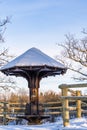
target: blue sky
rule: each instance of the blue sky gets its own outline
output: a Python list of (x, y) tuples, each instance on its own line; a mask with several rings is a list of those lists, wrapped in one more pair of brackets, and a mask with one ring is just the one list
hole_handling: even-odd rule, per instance
[[(38, 48), (50, 56), (54, 57), (56, 55), (60, 53), (60, 49), (56, 44), (56, 43), (65, 41), (65, 37), (64, 35), (70, 32), (71, 33), (76, 34), (77, 37), (80, 37), (82, 29), (85, 28), (87, 28), (87, 0), (0, 0), (0, 18), (5, 18), (6, 16), (11, 17), (10, 22), (7, 26), (7, 29), (4, 36), (5, 37), (5, 41), (4, 45), (10, 49), (8, 50), (12, 53), (17, 56), (27, 50), (32, 47), (36, 47)], [(52, 84), (56, 83), (56, 85), (55, 86), (58, 84), (58, 80), (56, 79), (55, 78)], [(62, 83), (63, 81), (62, 82), (59, 78), (59, 83)], [(44, 84), (47, 83), (47, 81), (41, 83)], [(56, 90), (57, 87), (56, 86), (55, 89)], [(65, 83), (65, 78), (64, 81)]]

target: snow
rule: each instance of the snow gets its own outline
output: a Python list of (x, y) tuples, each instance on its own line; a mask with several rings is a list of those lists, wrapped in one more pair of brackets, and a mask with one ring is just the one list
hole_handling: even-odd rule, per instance
[(28, 50), (24, 53), (13, 60), (1, 68), (0, 70), (7, 69), (11, 68), (16, 66), (16, 67), (31, 66), (45, 66), (46, 65), (47, 66), (56, 67), (60, 68), (65, 69), (65, 66), (59, 62), (47, 55), (38, 49), (33, 47), (34, 48), (32, 48)]
[(79, 119), (74, 119), (70, 120), (70, 125), (67, 127), (63, 128), (63, 130), (87, 130), (87, 119), (85, 118), (77, 118)]
[(59, 119), (55, 122), (53, 123), (49, 123), (49, 122), (39, 125), (9, 125), (3, 126), (5, 125), (1, 126), (0, 125), (0, 130), (87, 130), (87, 119), (85, 118), (81, 118), (79, 119), (71, 119), (70, 121), (70, 125), (66, 127), (63, 127), (63, 123), (61, 119)]

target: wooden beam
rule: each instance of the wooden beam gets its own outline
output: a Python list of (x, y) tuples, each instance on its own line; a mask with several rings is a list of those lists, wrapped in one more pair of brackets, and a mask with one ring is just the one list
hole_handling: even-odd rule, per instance
[(53, 104), (51, 105), (56, 104), (60, 104), (61, 102), (61, 98), (60, 96), (60, 101), (52, 102), (43, 103), (43, 107), (45, 105), (50, 105)]
[(81, 102), (82, 106), (87, 106), (87, 103), (83, 101)]
[(87, 96), (61, 96), (61, 100), (62, 99), (66, 100), (64, 99), (72, 100), (77, 100), (81, 99), (82, 100), (86, 100), (87, 98)]
[(58, 115), (62, 113), (63, 112), (46, 112), (46, 114), (51, 115)]
[(59, 86), (60, 89), (65, 88), (76, 88), (83, 87), (87, 87), (87, 83), (83, 83), (85, 84), (63, 84)]
[(62, 109), (62, 106), (54, 107), (55, 106), (49, 107), (48, 106), (44, 108), (48, 110), (53, 109)]

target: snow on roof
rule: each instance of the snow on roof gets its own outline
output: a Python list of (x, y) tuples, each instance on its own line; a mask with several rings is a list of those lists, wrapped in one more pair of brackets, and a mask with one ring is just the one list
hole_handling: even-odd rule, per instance
[(32, 48), (28, 50), (24, 53), (13, 60), (7, 64), (5, 65), (0, 69), (1, 71), (7, 69), (15, 67), (21, 67), (36, 66), (43, 66), (47, 65), (45, 66), (55, 67), (63, 69), (65, 69), (65, 66), (62, 64), (58, 62), (54, 59), (50, 57), (38, 49), (33, 47), (34, 48)]

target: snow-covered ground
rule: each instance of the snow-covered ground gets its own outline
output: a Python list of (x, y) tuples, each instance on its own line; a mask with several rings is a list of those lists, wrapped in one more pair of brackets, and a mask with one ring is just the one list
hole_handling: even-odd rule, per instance
[(78, 119), (71, 119), (70, 121), (70, 125), (67, 127), (63, 127), (63, 123), (62, 120), (58, 119), (57, 122), (53, 123), (47, 123), (39, 125), (11, 125), (3, 126), (5, 125), (1, 126), (0, 125), (0, 130), (87, 130), (87, 119), (85, 118), (82, 118)]
[[(74, 119), (70, 120), (70, 125), (67, 127), (63, 128), (63, 130), (87, 130), (87, 118), (81, 118), (79, 119)], [(62, 130), (61, 128), (60, 130)]]

